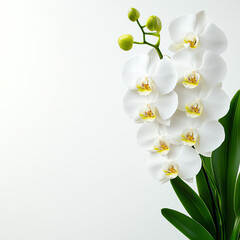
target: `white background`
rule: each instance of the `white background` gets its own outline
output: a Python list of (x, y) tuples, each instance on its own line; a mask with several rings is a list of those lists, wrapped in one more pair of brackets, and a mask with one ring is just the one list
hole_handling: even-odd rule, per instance
[(136, 139), (137, 126), (125, 115), (122, 105), (122, 99), (126, 89), (121, 79), (121, 69), (126, 58), (139, 52), (147, 52), (149, 48), (136, 46), (131, 52), (123, 52), (117, 45), (117, 38), (124, 33), (132, 33), (139, 41), (141, 36), (137, 25), (127, 20), (127, 12), (130, 7), (136, 7), (142, 14), (142, 24), (149, 15), (157, 14), (162, 20), (163, 25), (162, 38), (162, 52), (168, 53), (167, 47), (170, 43), (167, 27), (170, 21), (180, 15), (206, 10), (211, 19), (225, 32), (229, 41), (229, 45), (224, 57), (228, 66), (228, 74), (223, 86), (231, 98), (240, 86), (240, 29), (239, 0), (220, 1), (216, 0), (203, 0), (199, 1), (187, 0), (145, 0), (137, 1), (117, 0), (92, 0), (8, 1), (2, 0), (0, 6), (0, 240), (156, 240), (162, 239), (177, 240), (187, 239), (167, 222), (160, 214), (161, 208), (166, 207), (184, 211), (169, 184), (159, 185), (149, 174), (146, 166), (147, 154), (137, 146)]

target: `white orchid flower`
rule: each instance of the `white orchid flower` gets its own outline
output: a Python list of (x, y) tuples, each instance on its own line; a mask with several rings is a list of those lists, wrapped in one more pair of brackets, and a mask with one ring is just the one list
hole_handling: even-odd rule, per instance
[(168, 119), (175, 113), (178, 104), (177, 95), (173, 90), (175, 88), (177, 80), (177, 74), (174, 65), (170, 59), (166, 57), (160, 60), (155, 50), (151, 50), (148, 54), (143, 54), (130, 58), (126, 63), (123, 70), (123, 79), (129, 89), (124, 98), (124, 107), (127, 114), (137, 122), (151, 122), (156, 119), (160, 122), (168, 124), (169, 120)]
[(126, 62), (123, 68), (123, 74), (122, 72), (123, 80), (126, 85), (130, 90), (134, 90), (138, 91), (139, 95), (147, 96), (155, 91), (162, 95), (170, 93), (174, 88), (176, 84), (177, 80), (177, 74), (174, 65), (171, 60), (167, 57), (160, 59), (155, 49), (153, 49), (147, 54), (140, 54), (130, 58)]
[(126, 94), (123, 101), (125, 110), (129, 117), (136, 121), (137, 123), (148, 122), (152, 122), (156, 119), (159, 122), (165, 125), (169, 125), (169, 118), (173, 115), (177, 108), (178, 104), (178, 98), (177, 94), (173, 91), (168, 94), (164, 95), (160, 95), (154, 96), (155, 95), (147, 96), (140, 96), (137, 91), (129, 90)]
[(178, 95), (178, 103), (179, 101), (178, 110), (185, 111), (187, 116), (191, 118), (199, 118), (198, 121), (208, 121), (217, 120), (224, 116), (229, 110), (230, 101), (228, 97), (225, 92), (221, 88), (222, 84), (221, 83), (210, 89), (202, 85), (202, 86), (198, 88), (188, 89), (184, 87), (181, 83), (178, 83), (175, 90)]
[(207, 87), (211, 87), (215, 86), (219, 83), (222, 82), (226, 75), (227, 70), (226, 65), (223, 59), (217, 54), (213, 52), (209, 51), (205, 52), (200, 63), (198, 59), (196, 59), (196, 55), (194, 55), (189, 51), (182, 49), (174, 54), (172, 58), (174, 63), (175, 63), (178, 70), (178, 82), (180, 82), (187, 88), (193, 88), (197, 87), (201, 83), (205, 84)]
[(171, 138), (173, 143), (182, 145), (183, 144), (195, 148), (197, 152), (205, 156), (211, 156), (211, 152), (218, 148), (222, 143), (224, 141), (225, 135), (224, 129), (222, 125), (217, 121), (203, 121), (205, 122), (197, 121), (192, 118), (188, 118), (184, 112), (178, 110), (174, 115), (171, 120), (171, 126), (167, 130)]
[(150, 157), (148, 161), (148, 168), (153, 177), (157, 179), (160, 183), (164, 183), (171, 179), (175, 178), (178, 176), (184, 180), (189, 180), (196, 176), (200, 170), (202, 165), (200, 156), (193, 148), (186, 146), (180, 146), (174, 145), (170, 150), (167, 155), (162, 155), (158, 153), (150, 153)]
[(191, 50), (210, 50), (216, 53), (220, 54), (224, 52), (227, 46), (227, 40), (224, 33), (214, 24), (209, 22), (208, 18), (205, 12), (201, 11), (195, 15), (189, 15), (181, 16), (177, 18), (170, 23), (169, 28), (170, 35), (174, 43), (170, 47), (171, 51), (176, 51), (182, 48), (187, 48)]

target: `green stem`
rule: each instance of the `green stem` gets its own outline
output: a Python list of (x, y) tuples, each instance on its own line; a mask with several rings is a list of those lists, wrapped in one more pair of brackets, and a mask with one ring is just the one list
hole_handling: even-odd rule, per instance
[[(144, 27), (147, 25), (142, 26), (139, 21), (138, 19), (137, 21), (136, 21), (143, 34), (143, 42), (133, 42), (136, 44), (145, 44), (150, 46), (154, 48), (156, 49), (154, 50), (156, 50), (158, 54), (160, 59), (164, 58), (163, 57), (163, 55), (159, 48), (160, 44), (160, 34), (156, 32), (151, 33), (147, 32), (144, 31)], [(158, 38), (158, 40), (156, 44), (155, 45), (150, 43), (146, 41), (146, 39), (145, 35), (150, 35), (157, 36)]]
[(143, 42), (137, 42), (135, 41), (132, 43), (137, 44), (146, 44)]

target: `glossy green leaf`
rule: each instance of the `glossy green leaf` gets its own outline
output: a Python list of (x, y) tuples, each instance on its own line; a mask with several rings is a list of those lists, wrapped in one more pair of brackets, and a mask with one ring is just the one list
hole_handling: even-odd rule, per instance
[(239, 212), (240, 210), (240, 175), (239, 173), (238, 178), (235, 186), (234, 197), (234, 207), (235, 213)]
[(211, 215), (206, 205), (203, 201), (197, 194), (197, 193), (190, 188), (185, 182), (178, 177), (176, 178), (171, 180), (171, 184), (172, 184), (174, 190), (182, 204), (191, 217), (199, 223), (211, 233), (213, 237), (216, 237), (216, 229)]
[(230, 240), (239, 240), (240, 232), (240, 210), (237, 215), (236, 216), (236, 217), (232, 233), (231, 238)]
[(240, 91), (238, 91), (233, 98), (231, 102), (230, 109), (227, 115), (220, 120), (225, 130), (225, 140), (221, 146), (216, 150), (212, 154), (211, 162), (213, 171), (217, 186), (219, 190), (221, 199), (221, 209), (225, 223), (225, 227), (227, 231), (227, 238), (229, 238), (233, 227), (235, 218), (233, 197), (235, 184), (240, 158), (239, 159), (240, 149), (240, 99), (239, 97)]
[(196, 179), (198, 190), (199, 195), (204, 202), (207, 206), (213, 218), (213, 220), (215, 215), (214, 210), (214, 202), (212, 201), (211, 190), (210, 188), (209, 190), (209, 185), (206, 179), (206, 176), (204, 172), (203, 167), (202, 168), (196, 177)]
[(214, 239), (207, 230), (203, 227), (197, 222), (189, 217), (181, 213), (171, 209), (162, 209), (162, 215), (173, 225), (180, 231), (188, 238), (192, 240), (214, 240)]

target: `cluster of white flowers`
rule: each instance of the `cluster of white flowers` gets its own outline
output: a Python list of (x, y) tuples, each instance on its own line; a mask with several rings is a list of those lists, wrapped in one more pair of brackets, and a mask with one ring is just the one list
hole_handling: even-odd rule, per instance
[(129, 89), (124, 98), (124, 107), (130, 118), (141, 124), (137, 136), (139, 144), (151, 154), (148, 163), (149, 171), (162, 183), (178, 176), (185, 180), (191, 180), (199, 171), (202, 165), (200, 155), (210, 156), (212, 151), (219, 147), (224, 140), (225, 136), (224, 130), (218, 120), (226, 114), (229, 108), (229, 99), (222, 89), (222, 82), (226, 74), (226, 64), (220, 55), (226, 49), (227, 41), (223, 32), (215, 25), (209, 22), (204, 11), (194, 15), (181, 16), (172, 21), (169, 27), (170, 35), (174, 42), (169, 49), (175, 52), (171, 58), (165, 56), (161, 60), (154, 48), (147, 54), (141, 54), (131, 58), (125, 63), (123, 71), (123, 79)]

